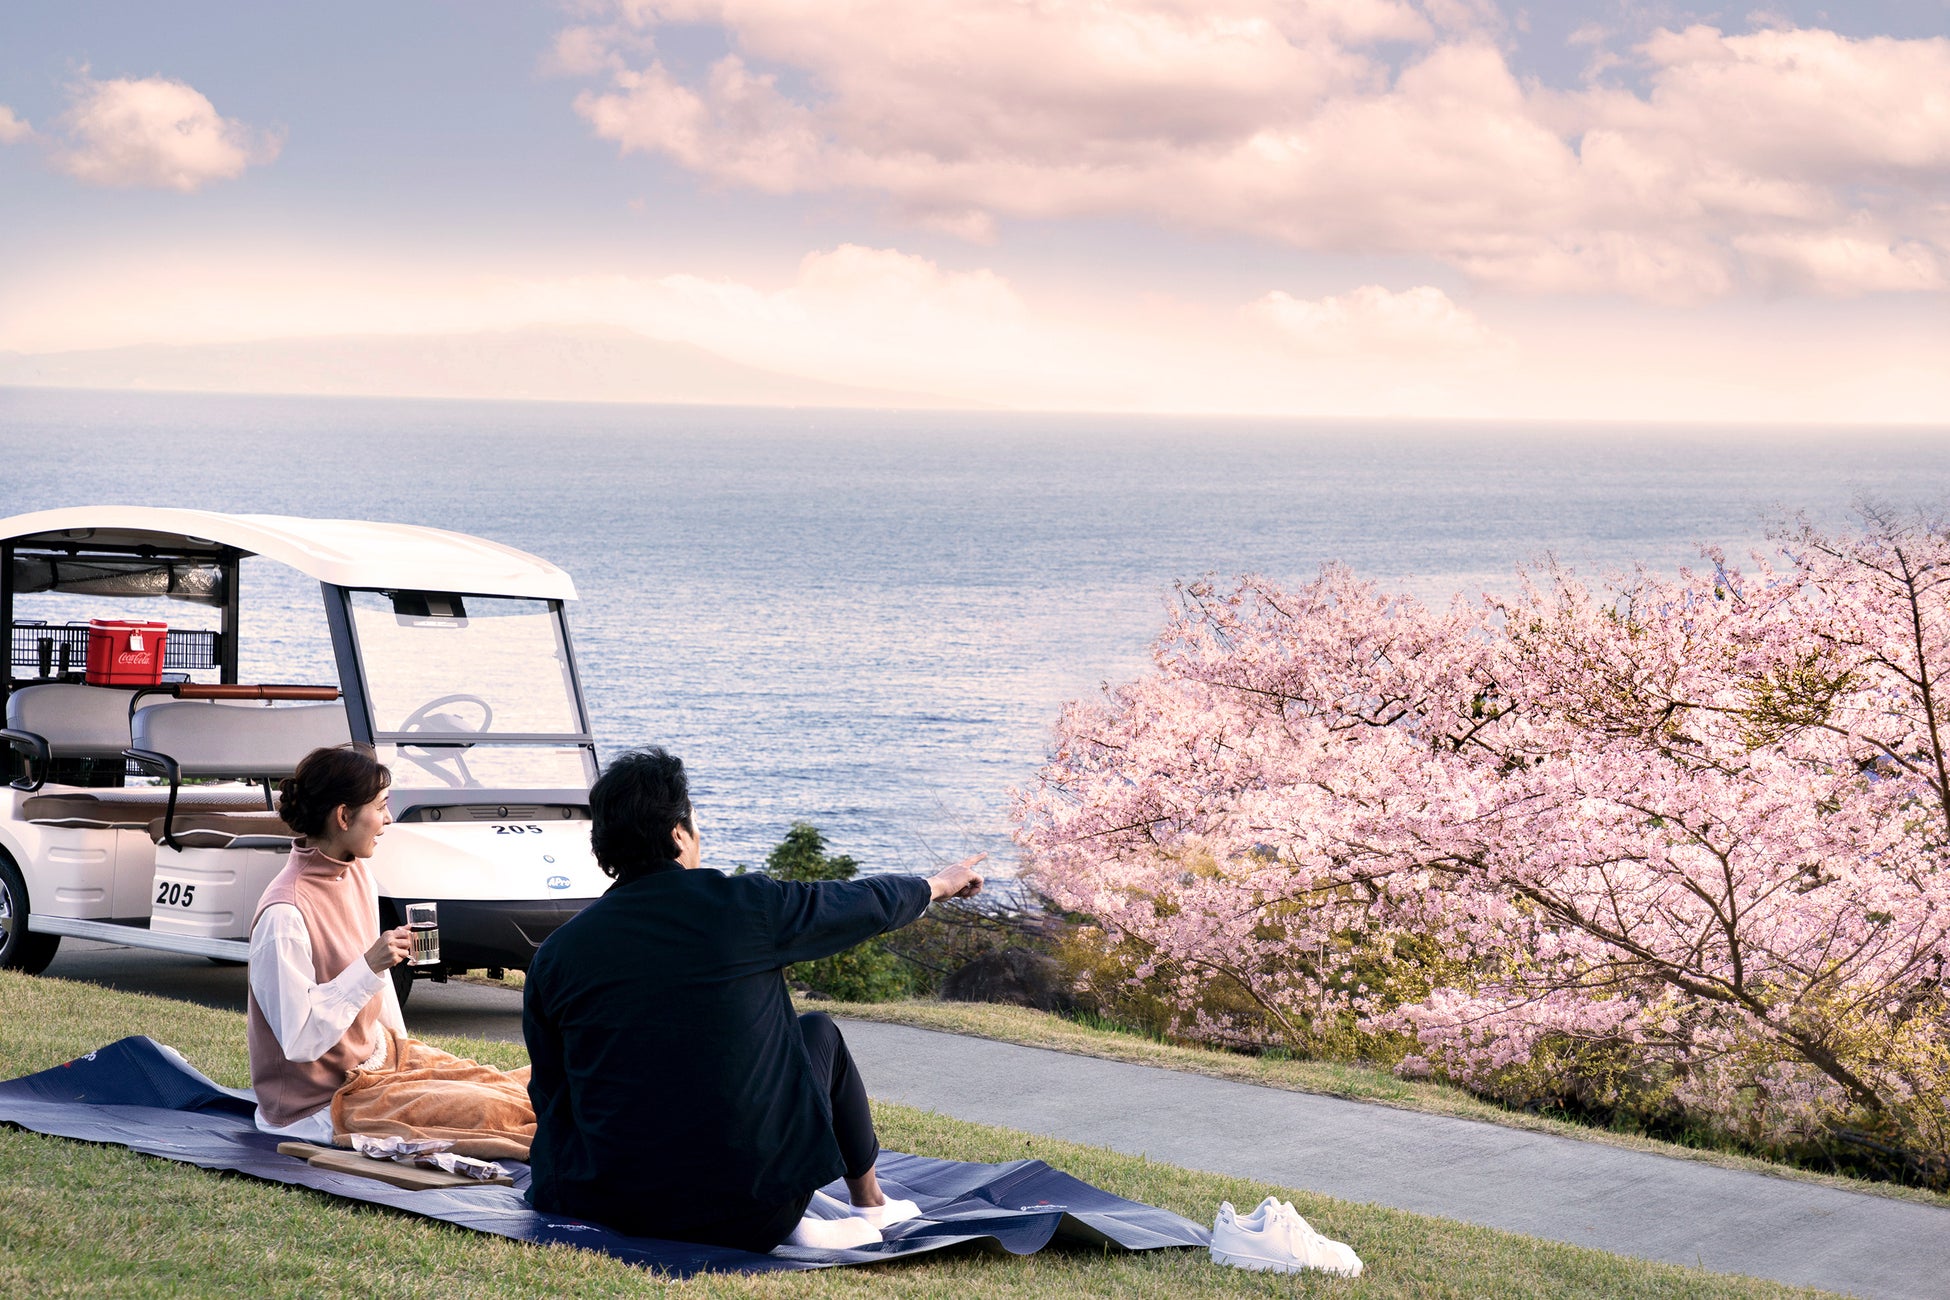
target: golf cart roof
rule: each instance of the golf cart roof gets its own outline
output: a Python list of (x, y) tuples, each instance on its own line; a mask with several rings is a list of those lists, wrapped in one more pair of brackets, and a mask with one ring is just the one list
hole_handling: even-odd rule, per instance
[(577, 595), (570, 575), (547, 561), (507, 546), (462, 533), (414, 525), (273, 515), (236, 515), (193, 509), (120, 506), (90, 506), (41, 511), (0, 519), (0, 544), (29, 547), (123, 550), (146, 546), (179, 553), (230, 548), (245, 554), (263, 555), (331, 585), (388, 590), (417, 590), (514, 597), (573, 599)]

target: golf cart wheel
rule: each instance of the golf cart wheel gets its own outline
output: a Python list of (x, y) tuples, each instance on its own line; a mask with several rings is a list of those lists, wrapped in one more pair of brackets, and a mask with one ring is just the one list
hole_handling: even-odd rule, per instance
[(59, 946), (59, 936), (28, 932), (29, 899), (25, 881), (15, 864), (5, 854), (0, 854), (0, 969), (15, 969), (30, 974), (42, 973), (53, 959)]
[(415, 982), (412, 967), (402, 961), (389, 969), (399, 1005), (403, 1009), (408, 1000)]

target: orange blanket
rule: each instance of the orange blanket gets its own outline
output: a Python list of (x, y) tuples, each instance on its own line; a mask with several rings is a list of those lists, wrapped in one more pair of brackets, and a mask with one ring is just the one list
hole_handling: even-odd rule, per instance
[(375, 1069), (356, 1070), (333, 1097), (330, 1108), (336, 1144), (349, 1147), (351, 1133), (419, 1139), (436, 1138), (453, 1140), (455, 1153), (486, 1159), (528, 1159), (537, 1121), (527, 1092), (529, 1066), (508, 1073), (390, 1032), (385, 1064)]

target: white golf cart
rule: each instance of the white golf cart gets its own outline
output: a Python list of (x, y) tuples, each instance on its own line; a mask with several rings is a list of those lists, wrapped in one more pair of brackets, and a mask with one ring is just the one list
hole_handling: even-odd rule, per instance
[[(607, 886), (589, 851), (587, 795), (597, 764), (563, 607), (576, 593), (568, 574), (539, 558), (462, 533), (403, 525), (132, 506), (43, 511), (0, 520), (0, 625), (11, 633), (1, 740), (9, 779), (0, 796), (0, 967), (45, 970), (63, 935), (242, 962), (258, 896), (287, 857), (290, 833), (275, 816), (273, 788), (312, 748), (352, 740), (371, 745), (393, 773), (391, 826), (372, 861), (385, 927), (401, 924), (405, 902), (438, 903), (442, 966), (395, 970), (404, 997), (415, 974), (442, 980), (454, 970), (526, 968), (539, 943)], [(239, 681), (239, 562), (255, 554), (319, 580), (337, 682), (296, 685)], [(21, 600), (36, 594), (174, 598), (220, 609), (216, 629), (100, 624), (21, 620)]]

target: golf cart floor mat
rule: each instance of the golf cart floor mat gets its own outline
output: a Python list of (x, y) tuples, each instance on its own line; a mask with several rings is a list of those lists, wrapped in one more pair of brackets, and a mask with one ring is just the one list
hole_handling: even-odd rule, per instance
[[(572, 1245), (680, 1277), (709, 1272), (772, 1272), (874, 1263), (966, 1244), (1025, 1256), (1054, 1241), (1131, 1251), (1208, 1245), (1208, 1230), (1170, 1211), (1119, 1198), (1032, 1159), (992, 1166), (883, 1152), (876, 1167), (887, 1195), (915, 1200), (923, 1217), (890, 1227), (882, 1243), (854, 1249), (816, 1249), (782, 1246), (770, 1254), (624, 1235), (596, 1224), (532, 1209), (523, 1198), (530, 1170), (520, 1162), (505, 1161), (515, 1185), (408, 1191), (361, 1176), (331, 1172), (277, 1152), (278, 1138), (255, 1129), (253, 1094), (214, 1084), (173, 1050), (146, 1037), (129, 1037), (53, 1069), (0, 1083), (0, 1123), (47, 1135), (125, 1147), (139, 1153), (315, 1190), (517, 1240)], [(837, 1182), (824, 1190), (844, 1200), (844, 1188)]]

